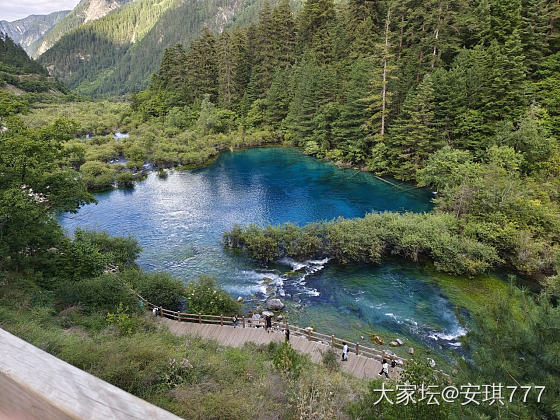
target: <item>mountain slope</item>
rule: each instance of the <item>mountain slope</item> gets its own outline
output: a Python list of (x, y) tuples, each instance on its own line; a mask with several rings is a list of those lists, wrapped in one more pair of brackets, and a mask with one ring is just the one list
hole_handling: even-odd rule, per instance
[(186, 46), (199, 35), (205, 25), (218, 34), (227, 26), (253, 21), (264, 0), (208, 0), (203, 2), (194, 0), (135, 0), (97, 20), (77, 27), (65, 35), (50, 49), (40, 57), (40, 62), (48, 69), (51, 74), (63, 80), (66, 85), (84, 94), (100, 96), (123, 94), (146, 87), (151, 74), (156, 71), (165, 47), (180, 43)]
[(47, 33), (71, 11), (68, 10), (55, 12), (47, 15), (31, 15), (25, 18), (10, 22), (4, 20), (0, 22), (0, 31), (6, 34), (15, 42), (21, 45), (30, 56), (33, 56), (44, 36)]
[(66, 93), (67, 89), (53, 77), (49, 76), (44, 68), (37, 62), (30, 58), (21, 46), (13, 41), (9, 36), (0, 32), (0, 91), (8, 91), (17, 95), (27, 92), (37, 92)]
[(103, 17), (103, 16), (129, 2), (131, 0), (81, 0), (76, 7), (55, 25), (45, 36), (36, 49), (34, 57), (38, 57), (50, 48), (63, 36), (75, 28), (85, 23), (91, 22)]

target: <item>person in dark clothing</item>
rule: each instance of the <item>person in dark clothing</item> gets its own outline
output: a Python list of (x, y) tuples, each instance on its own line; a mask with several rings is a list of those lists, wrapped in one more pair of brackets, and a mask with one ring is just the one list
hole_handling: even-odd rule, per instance
[(272, 326), (272, 317), (269, 315), (268, 315), (265, 317), (266, 327), (267, 332), (269, 332), (269, 330)]
[(289, 328), (286, 328), (285, 333), (285, 341), (288, 342), (289, 342), (290, 337), (290, 333)]

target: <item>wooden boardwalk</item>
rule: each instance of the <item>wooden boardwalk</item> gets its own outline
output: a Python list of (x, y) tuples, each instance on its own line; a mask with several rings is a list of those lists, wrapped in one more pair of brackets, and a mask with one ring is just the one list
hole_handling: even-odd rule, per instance
[[(190, 322), (181, 322), (163, 317), (159, 319), (162, 324), (166, 325), (170, 331), (178, 335), (193, 335), (215, 340), (222, 345), (234, 347), (240, 347), (249, 342), (260, 344), (267, 344), (272, 341), (281, 342), (285, 339), (283, 330), (275, 329), (268, 333), (262, 328), (243, 328), (239, 326), (235, 328), (229, 325), (202, 324)], [(342, 370), (361, 378), (376, 378), (381, 370), (381, 362), (366, 356), (349, 353), (348, 360), (340, 364)], [(331, 347), (327, 344), (311, 341), (307, 337), (293, 333), (290, 336), (290, 343), (295, 350), (310, 355), (312, 362), (321, 363), (322, 353)], [(389, 373), (391, 377), (398, 375), (398, 371), (389, 367)], [(338, 348), (337, 353), (342, 354)]]

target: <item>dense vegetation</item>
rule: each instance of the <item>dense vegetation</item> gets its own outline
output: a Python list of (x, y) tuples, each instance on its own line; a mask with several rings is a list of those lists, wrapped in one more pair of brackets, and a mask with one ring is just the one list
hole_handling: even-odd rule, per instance
[[(294, 16), (287, 0), (272, 8), (265, 2), (256, 25), (226, 31), (217, 36), (206, 28), (188, 50), (178, 44), (165, 50), (159, 71), (151, 80), (149, 89), (132, 97), (133, 114), (150, 124), (176, 124), (183, 129), (195, 128), (193, 115), (206, 115), (199, 110), (211, 106), (215, 121), (226, 117), (230, 124), (208, 125), (204, 133), (268, 132), (277, 140), (302, 147), (306, 153), (345, 165), (352, 165), (429, 187), (438, 192), (436, 214), (425, 218), (433, 233), (433, 244), (419, 244), (412, 258), (427, 256), (436, 260), (460, 255), (468, 261), (459, 269), (438, 264), (445, 271), (474, 273), (503, 264), (525, 274), (552, 274), (558, 256), (559, 224), (558, 193), (558, 91), (558, 8), (556, 2), (544, 1), (400, 2), (365, 2), (357, 0), (336, 6), (332, 1), (310, 1)], [(438, 236), (438, 220), (446, 220), (462, 249), (436, 258), (437, 248), (445, 249), (449, 227)], [(376, 254), (392, 253), (407, 254), (398, 250), (400, 245), (381, 241)], [(329, 256), (333, 251), (324, 241), (321, 250), (311, 252)], [(364, 222), (355, 227), (359, 234), (366, 235)], [(286, 251), (265, 249), (279, 256)], [(233, 243), (245, 246), (247, 239)]]
[(164, 48), (179, 43), (187, 45), (196, 37), (205, 24), (216, 31), (220, 31), (227, 25), (236, 25), (252, 20), (260, 2), (247, 1), (229, 2), (222, 0), (214, 0), (202, 2), (188, 2), (180, 0), (141, 0), (128, 3), (99, 19), (83, 24), (79, 21), (80, 13), (75, 12), (87, 1), (84, 0), (80, 5), (51, 31), (45, 38), (44, 45), (49, 47), (40, 57), (41, 63), (71, 88), (76, 88), (80, 93), (101, 96), (112, 94), (124, 94), (146, 88), (151, 73), (156, 71)]
[[(93, 2), (97, 2), (97, 13), (105, 13), (110, 10), (117, 8), (131, 0), (116, 0), (111, 2), (104, 0), (82, 0), (67, 14), (47, 33), (45, 35), (35, 47), (35, 52), (30, 54), (36, 58), (53, 46), (60, 38), (75, 28), (83, 24), (88, 17), (87, 12)], [(101, 16), (95, 16), (98, 18)]]
[[(308, 0), (295, 17), (287, 0), (272, 8), (265, 2), (257, 23), (215, 35), (208, 29), (187, 49), (179, 45), (167, 49), (147, 91), (133, 95), (130, 108), (119, 102), (36, 103), (48, 97), (0, 93), (0, 325), (52, 353), (131, 392), (186, 417), (273, 418), (338, 417), (399, 419), (560, 418), (560, 364), (558, 347), (560, 280), (557, 275), (559, 227), (559, 54), (556, 1), (532, 0), (366, 2), (358, 0), (336, 5), (328, 0)], [(373, 404), (379, 397), (377, 380), (365, 391), (363, 384), (338, 373), (331, 357), (324, 358), (331, 371), (312, 367), (288, 346), (234, 350), (192, 339), (186, 345), (144, 318), (133, 288), (155, 303), (169, 308), (232, 314), (241, 308), (211, 280), (203, 277), (187, 286), (167, 274), (142, 272), (134, 263), (140, 249), (134, 240), (78, 230), (72, 239), (65, 236), (55, 217), (58, 211), (73, 211), (94, 200), (88, 190), (132, 183), (146, 160), (160, 166), (203, 164), (225, 148), (260, 145), (271, 141), (300, 146), (308, 154), (412, 181), (437, 191), (435, 211), (429, 214), (371, 214), (361, 219), (332, 221), (305, 226), (239, 227), (225, 235), (226, 243), (266, 262), (285, 256), (304, 258), (328, 256), (341, 263), (355, 262), (378, 263), (390, 255), (433, 262), (438, 270), (473, 274), (500, 266), (543, 279), (536, 294), (512, 286), (474, 312), (465, 344), (469, 353), (449, 380), (458, 387), (465, 384), (546, 385), (540, 404), (533, 398), (492, 405)], [(407, 367), (402, 380), (412, 384), (443, 384), (419, 355)], [(130, 138), (116, 141), (110, 134), (118, 129), (130, 131)], [(126, 165), (110, 165), (111, 159), (126, 157)], [(4, 73), (18, 74), (18, 69), (3, 67)], [(76, 139), (87, 134), (99, 134), (89, 139)]]

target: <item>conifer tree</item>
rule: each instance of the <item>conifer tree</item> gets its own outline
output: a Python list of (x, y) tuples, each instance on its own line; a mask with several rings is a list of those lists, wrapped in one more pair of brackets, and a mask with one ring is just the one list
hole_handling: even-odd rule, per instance
[(271, 14), (271, 47), (273, 54), (274, 62), (274, 66), (283, 68), (292, 64), (295, 60), (295, 23), (290, 5), (289, 0), (281, 0), (279, 4), (274, 8)]
[(185, 96), (189, 98), (193, 101), (200, 99), (206, 94), (210, 95), (210, 101), (214, 103), (217, 99), (218, 89), (218, 70), (216, 52), (216, 39), (213, 33), (205, 26), (199, 38), (192, 43), (190, 48), (186, 54), (186, 59), (187, 79), (184, 86)]
[(406, 180), (414, 179), (417, 170), (421, 168), (424, 162), (432, 153), (443, 145), (436, 129), (434, 117), (434, 90), (431, 76), (427, 75), (416, 89), (412, 90), (408, 94), (398, 118), (385, 138), (384, 142), (387, 147), (387, 157), (394, 176), (399, 179)]
[(180, 43), (176, 45), (165, 49), (161, 62), (158, 75), (163, 88), (168, 89), (181, 89), (186, 80), (185, 66), (186, 54), (184, 48)]
[(336, 26), (336, 14), (333, 0), (307, 0), (303, 8), (298, 17), (298, 44), (301, 49), (309, 49), (313, 51), (318, 62), (323, 63), (328, 63), (332, 61), (334, 53), (334, 30)]
[(522, 0), (522, 23), (520, 33), (525, 59), (525, 63), (530, 75), (537, 70), (540, 64), (549, 51), (547, 36), (551, 12), (546, 0)]

